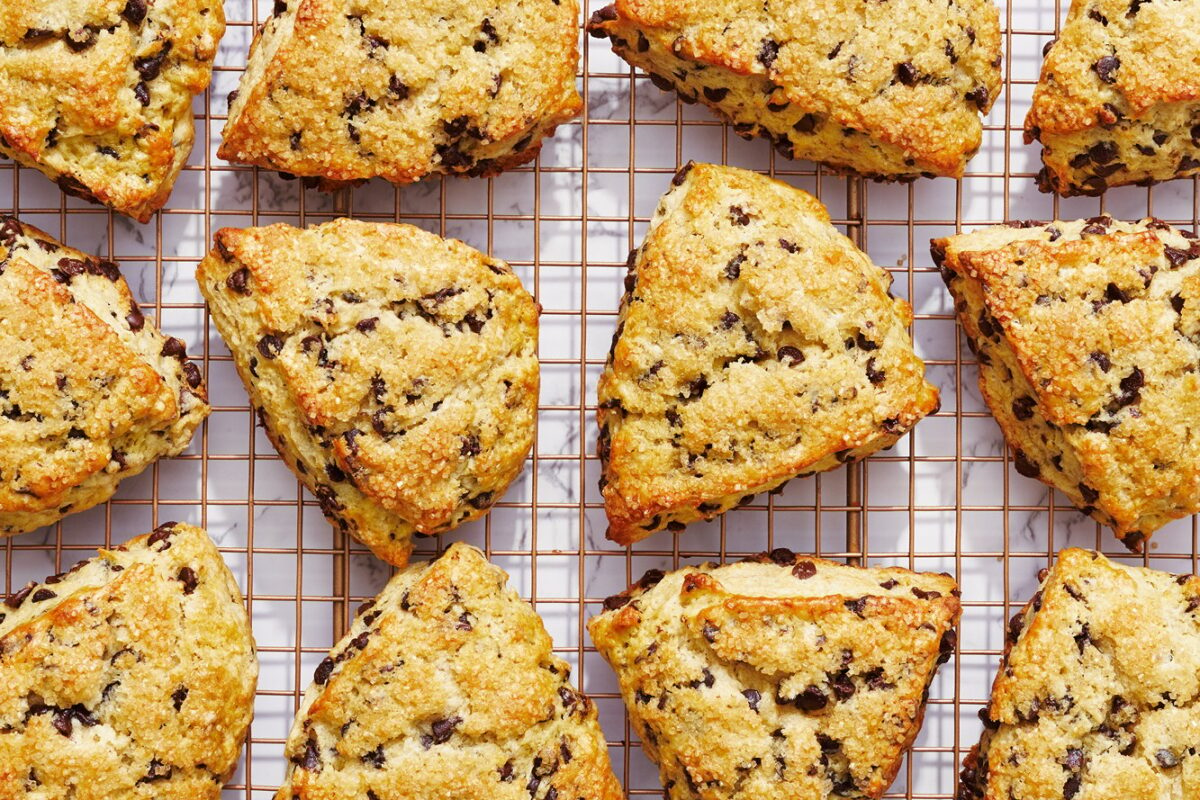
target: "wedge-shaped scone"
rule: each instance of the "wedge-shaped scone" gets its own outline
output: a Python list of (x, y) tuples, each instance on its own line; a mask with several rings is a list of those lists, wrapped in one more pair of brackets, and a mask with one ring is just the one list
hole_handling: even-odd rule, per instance
[(163, 336), (142, 314), (115, 262), (101, 260), (59, 244), (46, 234), (11, 217), (0, 217), (0, 537), (30, 531), (109, 500), (121, 480), (140, 472), (160, 457), (180, 454), (209, 412), (200, 370), (187, 359), (183, 341)]
[(980, 712), (985, 726), (980, 742), (965, 759), (957, 796), (961, 800), (1108, 800), (1119, 798), (1190, 799), (1200, 796), (1200, 705), (1200, 578), (1117, 564), (1094, 552), (1069, 548), (1061, 553), (1031, 600), (1009, 623), (1006, 646), (987, 709)]
[(829, 797), (879, 798), (888, 787), (921, 726), (928, 689), (937, 668), (953, 652), (960, 609), (956, 584), (946, 575), (918, 574), (901, 569), (863, 569), (776, 550), (739, 563), (721, 566), (705, 564), (667, 573), (651, 570), (632, 589), (604, 601), (605, 611), (588, 623), (596, 647), (615, 670), (629, 715), (647, 755), (656, 763), (669, 800), (819, 800)]
[(1125, 224), (1105, 216), (1075, 222), (1016, 223), (932, 242), (933, 255), (956, 302), (960, 322), (980, 363), (980, 391), (1013, 449), (1016, 470), (1059, 489), (1086, 514), (1111, 527), (1130, 549), (1141, 549), (1145, 538), (1168, 521), (1200, 511), (1200, 441), (1192, 408), (1200, 386), (1200, 241), (1154, 219)]
[(654, 216), (642, 248), (631, 253), (617, 331), (599, 386), (599, 450), (609, 538), (626, 545), (665, 527), (677, 531), (690, 521), (709, 518), (794, 477), (828, 470), (891, 445), (938, 405), (938, 391), (925, 380), (906, 328), (912, 317), (908, 303), (890, 296), (891, 277), (831, 226), (825, 207), (806, 193), (752, 172), (726, 167), (691, 163), (677, 174)]
[(446, 240), (409, 225), (373, 224), (341, 219), (302, 231), (282, 223), (262, 228), (219, 230), (215, 248), (198, 267), (197, 278), (265, 430), (286, 461), (319, 500), (326, 518), (392, 564), (405, 564), (416, 534), (435, 535), (481, 515), (502, 495), (519, 472), (532, 443), (539, 383), (536, 349), (538, 308), (508, 265), (455, 240)]
[(785, 157), (809, 159), (878, 179), (909, 180), (920, 176), (959, 176), (982, 142), (981, 114), (989, 111), (1001, 88), (999, 12), (990, 0), (859, 2), (855, 0), (736, 0), (714, 3), (667, 0), (620, 0), (593, 13), (587, 29), (593, 36), (610, 38), (615, 53), (646, 72), (660, 89), (677, 91), (684, 102), (701, 102), (732, 123), (739, 135), (766, 137)]
[(175, 180), (189, 157), (194, 138), (192, 99), (208, 87), (217, 46), (225, 27), (222, 0), (19, 0), (0, 4), (0, 153), (44, 173), (66, 193), (106, 205), (144, 223), (165, 204)]
[(491, 175), (535, 158), (545, 137), (579, 113), (583, 103), (575, 87), (579, 6), (574, 0), (276, 0), (275, 13), (255, 37), (241, 85), (231, 100), (219, 156), (306, 178), (326, 191), (376, 176), (403, 185), (432, 174)]
[(308, 687), (287, 743), (290, 772), (276, 800), (330, 800), (350, 797), (437, 800), (454, 797), (498, 800), (617, 800), (624, 796), (612, 770), (594, 704), (570, 685), (568, 665), (553, 654), (551, 640), (536, 612), (506, 585), (507, 575), (472, 547), (456, 543), (438, 560), (413, 565), (396, 575), (376, 598), (364, 605), (348, 633), (317, 668), (312, 686)]
[(184, 524), (169, 523), (36, 585), (32, 583), (0, 604), (0, 797), (90, 800), (166, 798), (219, 800), (223, 783), (231, 776), (251, 721), (258, 666), (248, 619), (237, 584), (205, 531)]
[(1044, 167), (1037, 179), (1041, 190), (1066, 195), (1099, 195), (1109, 187), (1135, 183), (1142, 185), (1200, 173), (1200, 41), (1190, 34), (1200, 28), (1200, 3), (1195, 0), (1074, 0), (1058, 41), (1049, 46), (1025, 126), (1025, 143), (1041, 140)]

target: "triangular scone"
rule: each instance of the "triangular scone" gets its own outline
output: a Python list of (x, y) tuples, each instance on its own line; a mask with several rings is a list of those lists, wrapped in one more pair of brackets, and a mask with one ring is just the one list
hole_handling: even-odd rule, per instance
[(30, 531), (109, 500), (121, 480), (140, 472), (160, 457), (180, 454), (210, 411), (199, 368), (187, 360), (183, 341), (162, 335), (142, 314), (116, 264), (68, 248), (37, 229), (6, 216), (0, 219), (0, 537)]
[(192, 100), (208, 87), (217, 46), (225, 28), (222, 0), (8, 0), (0, 5), (0, 153), (44, 173), (66, 193), (98, 202), (145, 223), (166, 202), (175, 180), (190, 155), (194, 138)]
[(472, 547), (456, 543), (438, 560), (413, 565), (396, 575), (376, 598), (363, 606), (347, 635), (318, 666), (300, 708), (286, 745), (290, 773), (276, 800), (328, 800), (334, 798), (433, 800), (456, 798), (487, 800), (614, 800), (625, 797), (613, 773), (594, 704), (571, 685), (568, 665), (553, 654), (551, 640), (534, 609), (506, 586), (507, 575)]
[(693, 566), (666, 574), (653, 570), (629, 591), (605, 600), (605, 611), (588, 623), (596, 648), (614, 668), (629, 715), (647, 755), (656, 762), (669, 800), (822, 800), (831, 796), (879, 798), (891, 783), (922, 722), (927, 691), (937, 668), (953, 652), (960, 607), (956, 583), (946, 575), (919, 574), (896, 568), (864, 569), (801, 556), (782, 548), (738, 564)]
[(1066, 195), (1099, 195), (1112, 186), (1135, 183), (1142, 185), (1200, 173), (1200, 44), (1192, 34), (1200, 28), (1200, 4), (1194, 0), (1074, 0), (1058, 41), (1050, 45), (1025, 123), (1025, 142), (1042, 141), (1044, 167), (1037, 179), (1041, 190)]
[(955, 299), (960, 322), (979, 361), (981, 392), (1013, 450), (1016, 470), (1059, 489), (1086, 514), (1111, 527), (1130, 549), (1141, 549), (1145, 538), (1168, 521), (1200, 511), (1200, 427), (1191, 408), (1200, 386), (1200, 242), (1155, 219), (1126, 224), (1105, 216), (1073, 222), (1017, 223), (934, 241), (933, 254)]
[(256, 35), (239, 89), (232, 97), (219, 157), (313, 179), (325, 191), (378, 176), (398, 184), (412, 183), (430, 174), (491, 175), (535, 158), (544, 138), (583, 109), (574, 81), (578, 59), (578, 0), (276, 0), (275, 13)]
[(1117, 564), (1094, 552), (1071, 549), (1061, 552), (1033, 598), (1009, 623), (1005, 653), (994, 681), (990, 703), (981, 715), (985, 726), (981, 739), (965, 760), (957, 797), (961, 800), (1043, 800), (1192, 799), (1200, 796), (1200, 704), (1200, 578)]
[(960, 176), (983, 140), (981, 117), (991, 108), (1002, 86), (999, 14), (992, 0), (859, 2), (830, 4), (827, 0), (731, 0), (707, 3), (672, 0), (620, 0), (593, 13), (587, 29), (593, 36), (610, 38), (615, 53), (646, 72), (658, 88), (677, 91), (684, 102), (701, 102), (731, 122), (739, 135), (766, 137), (784, 157), (809, 159), (878, 179), (910, 180), (919, 176)]
[(691, 163), (677, 174), (654, 216), (642, 247), (632, 253), (614, 345), (599, 383), (599, 450), (609, 538), (626, 545), (665, 527), (679, 531), (687, 522), (711, 518), (755, 494), (775, 487), (796, 476), (828, 470), (891, 445), (938, 405), (938, 391), (925, 380), (906, 327), (911, 322), (911, 307), (888, 293), (892, 279), (831, 225), (825, 207), (805, 192), (745, 170)]
[(303, 231), (288, 225), (217, 231), (216, 247), (198, 267), (197, 279), (267, 434), (302, 482), (316, 495), (327, 518), (392, 564), (405, 564), (416, 534), (438, 534), (483, 514), (517, 476), (532, 444), (540, 376), (536, 354), (538, 308), (509, 266), (466, 245), (407, 225), (366, 223), (341, 218)]
[(258, 664), (248, 619), (237, 584), (205, 531), (183, 524), (169, 523), (38, 584), (31, 583), (0, 606), (0, 798), (73, 798), (77, 800), (123, 800), (127, 798), (179, 798), (219, 800), (222, 785), (233, 772), (252, 717)]

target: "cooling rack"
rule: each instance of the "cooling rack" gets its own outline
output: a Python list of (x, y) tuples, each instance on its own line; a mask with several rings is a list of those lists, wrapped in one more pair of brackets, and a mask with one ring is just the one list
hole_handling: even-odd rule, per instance
[[(1124, 560), (1184, 573), (1197, 570), (1197, 522), (1183, 519), (1156, 533), (1146, 554), (1132, 557), (1106, 532), (1045, 487), (1016, 473), (977, 390), (975, 365), (955, 326), (951, 302), (928, 255), (929, 238), (1009, 219), (1078, 218), (1106, 212), (1128, 220), (1151, 214), (1192, 229), (1200, 218), (1196, 180), (1110, 191), (1104, 199), (1057, 200), (1036, 191), (1037, 149), (1023, 145), (1020, 131), (1047, 41), (1054, 36), (1066, 7), (1059, 1), (1015, 0), (1002, 6), (1005, 90), (986, 121), (984, 145), (963, 179), (884, 185), (836, 177), (809, 163), (782, 160), (765, 141), (743, 142), (703, 108), (681, 105), (613, 55), (606, 42), (583, 38), (580, 85), (586, 101), (585, 118), (561, 127), (536, 163), (490, 180), (432, 180), (399, 191), (379, 181), (329, 197), (264, 172), (227, 164), (215, 156), (229, 91), (235, 89), (255, 27), (270, 14), (271, 0), (225, 0), (228, 22), (210, 91), (196, 100), (197, 145), (165, 211), (144, 226), (64, 195), (37, 172), (0, 163), (0, 207), (76, 246), (119, 261), (137, 297), (168, 334), (183, 338), (205, 373), (214, 412), (187, 452), (123, 483), (113, 501), (32, 534), (0, 541), (0, 581), (7, 592), (171, 519), (201, 524), (214, 536), (245, 592), (262, 663), (254, 722), (243, 760), (224, 797), (269, 798), (284, 774), (283, 743), (304, 686), (359, 604), (381, 588), (390, 571), (357, 544), (332, 531), (257, 427), (230, 357), (209, 321), (192, 274), (217, 228), (285, 222), (309, 226), (338, 216), (403, 221), (458, 239), (510, 261), (544, 308), (539, 349), (543, 379), (536, 442), (522, 477), (487, 517), (447, 537), (422, 541), (415, 559), (433, 556), (452, 538), (472, 542), (512, 575), (512, 584), (535, 605), (583, 689), (597, 700), (614, 767), (632, 797), (659, 796), (662, 790), (625, 717), (615, 680), (586, 637), (585, 623), (604, 599), (649, 569), (736, 558), (778, 546), (835, 559), (949, 572), (963, 587), (964, 611), (957, 652), (932, 685), (925, 726), (888, 796), (950, 799), (960, 758), (979, 736), (978, 720), (1003, 643), (1005, 619), (1035, 590), (1037, 572), (1064, 546), (1092, 547)], [(626, 253), (638, 243), (672, 172), (689, 159), (728, 163), (769, 173), (815, 194), (828, 206), (835, 222), (895, 278), (895, 291), (914, 305), (913, 339), (943, 397), (942, 407), (891, 450), (849, 467), (789, 484), (783, 491), (680, 534), (660, 533), (626, 550), (606, 541), (595, 454), (595, 385), (614, 329)]]

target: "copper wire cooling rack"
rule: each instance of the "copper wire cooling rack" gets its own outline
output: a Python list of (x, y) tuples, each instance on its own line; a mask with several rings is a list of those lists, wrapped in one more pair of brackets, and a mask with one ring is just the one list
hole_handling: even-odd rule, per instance
[[(589, 642), (584, 625), (604, 598), (651, 568), (739, 557), (778, 546), (830, 558), (950, 572), (963, 586), (964, 614), (957, 653), (933, 685), (926, 724), (889, 797), (952, 798), (958, 762), (979, 734), (978, 710), (985, 701), (1010, 614), (1032, 593), (1038, 572), (1058, 549), (1075, 544), (1178, 573), (1197, 570), (1196, 521), (1183, 519), (1156, 534), (1146, 556), (1131, 557), (1112, 536), (1035, 482), (1017, 475), (977, 391), (975, 365), (955, 328), (950, 301), (928, 256), (928, 238), (1014, 218), (1138, 217), (1153, 214), (1185, 227), (1197, 228), (1200, 200), (1196, 181), (1114, 190), (1102, 199), (1055, 200), (1033, 187), (1038, 152), (1022, 143), (1020, 130), (1047, 41), (1054, 36), (1065, 9), (1058, 3), (1017, 0), (1002, 8), (1006, 88), (986, 122), (984, 146), (964, 177), (885, 186), (836, 177), (809, 163), (782, 160), (763, 141), (743, 142), (704, 109), (681, 105), (611, 54), (606, 42), (584, 39), (580, 83), (587, 105), (586, 118), (562, 127), (536, 163), (491, 180), (432, 180), (399, 191), (381, 182), (327, 197), (270, 174), (227, 164), (214, 156), (230, 90), (236, 87), (254, 28), (269, 14), (271, 0), (225, 0), (228, 23), (211, 90), (196, 101), (198, 144), (166, 210), (144, 226), (68, 197), (35, 171), (0, 164), (0, 211), (12, 212), (79, 248), (118, 260), (144, 307), (202, 363), (215, 412), (185, 454), (124, 483), (114, 501), (44, 530), (0, 542), (0, 576), (7, 592), (171, 519), (208, 527), (245, 591), (263, 664), (254, 723), (242, 765), (224, 794), (228, 797), (269, 798), (284, 774), (283, 741), (313, 669), (361, 603), (384, 585), (389, 570), (355, 543), (333, 532), (258, 429), (225, 347), (210, 324), (192, 274), (216, 228), (287, 222), (308, 226), (337, 216), (404, 221), (460, 239), (510, 261), (544, 307), (540, 348), (543, 382), (537, 438), (524, 474), (488, 517), (452, 534), (482, 547), (540, 612), (575, 677), (599, 705), (615, 768), (631, 796), (658, 796), (662, 790), (627, 723), (613, 676)], [(653, 208), (677, 166), (690, 159), (729, 163), (770, 173), (817, 195), (848, 234), (895, 277), (895, 290), (915, 306), (914, 340), (944, 398), (942, 408), (893, 449), (860, 464), (788, 485), (784, 491), (680, 534), (659, 533), (627, 551), (605, 540), (595, 447), (595, 386), (614, 327), (626, 252), (640, 241)], [(431, 557), (452, 537), (425, 540), (416, 558)]]

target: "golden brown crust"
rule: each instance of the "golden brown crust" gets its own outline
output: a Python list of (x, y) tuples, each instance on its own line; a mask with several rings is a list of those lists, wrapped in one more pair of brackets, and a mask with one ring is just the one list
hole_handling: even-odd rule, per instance
[(1200, 3), (1190, 0), (1163, 3), (1137, 0), (1074, 0), (1059, 38), (1049, 49), (1025, 124), (1026, 142), (1042, 141), (1044, 167), (1038, 181), (1042, 189), (1067, 195), (1099, 195), (1109, 187), (1133, 183), (1144, 184), (1200, 173), (1200, 42), (1195, 33), (1200, 27)]
[(1113, 563), (1094, 551), (1064, 550), (1032, 599), (1011, 621), (1005, 651), (984, 718), (985, 730), (981, 741), (966, 758), (957, 796), (961, 800), (1096, 800), (1103, 798), (1192, 798), (1200, 791), (1200, 766), (1194, 746), (1200, 733), (1200, 619), (1200, 579)]
[(64, 192), (103, 204), (145, 223), (164, 204), (192, 148), (194, 137), (192, 99), (209, 85), (213, 62), (225, 25), (221, 0), (44, 0), (0, 5), (0, 152), (54, 180)]
[(812, 196), (779, 182), (741, 169), (696, 163), (681, 170), (661, 202), (642, 247), (632, 255), (612, 352), (599, 382), (599, 452), (603, 467), (602, 485), (611, 539), (626, 545), (662, 529), (717, 516), (753, 494), (773, 488), (794, 477), (831, 469), (891, 445), (937, 406), (938, 391), (925, 380), (906, 328), (912, 318), (909, 305), (889, 295), (890, 278), (830, 224), (826, 211)]
[(501, 496), (519, 472), (532, 444), (539, 380), (536, 354), (538, 308), (508, 265), (455, 240), (447, 240), (408, 225), (374, 224), (341, 219), (302, 231), (287, 225), (216, 232), (216, 247), (198, 268), (197, 279), (267, 432), (287, 462), (318, 499), (327, 517), (393, 565), (407, 561), (412, 535), (441, 533), (482, 515)]
[(239, 589), (212, 542), (201, 529), (170, 522), (59, 575), (27, 587), (0, 606), (0, 798), (74, 798), (80, 800), (157, 797), (166, 800), (217, 800), (234, 767), (250, 724), (258, 668), (253, 639)]
[(569, 667), (552, 653), (552, 643), (535, 611), (506, 586), (507, 575), (468, 545), (454, 544), (439, 560), (414, 565), (396, 575), (378, 597), (364, 605), (349, 632), (317, 669), (288, 739), (289, 775), (276, 800), (341, 800), (346, 797), (485, 800), (618, 800), (625, 796), (612, 772), (594, 704), (569, 683)]
[(862, 569), (776, 550), (741, 563), (718, 566), (706, 563), (667, 574), (653, 571), (628, 591), (606, 600), (605, 611), (588, 623), (598, 650), (615, 669), (630, 718), (648, 756), (658, 764), (669, 800), (776, 800), (831, 797), (880, 797), (890, 784), (921, 725), (927, 689), (937, 668), (953, 651), (960, 606), (956, 584), (947, 576), (920, 574), (900, 569)]
[(199, 368), (187, 361), (183, 342), (165, 337), (142, 315), (117, 265), (68, 248), (37, 229), (9, 217), (0, 217), (0, 366), (0, 537), (30, 531), (110, 499), (121, 480), (140, 472), (159, 457), (181, 453), (209, 411)]
[(1111, 527), (1131, 548), (1140, 548), (1148, 535), (1171, 520), (1200, 511), (1200, 438), (1190, 432), (1195, 426), (1194, 404), (1200, 381), (1200, 243), (1155, 219), (1132, 224), (1099, 217), (1088, 220), (986, 229), (933, 242), (933, 251), (957, 305), (960, 322), (979, 358), (981, 391), (1015, 453), (1017, 471), (1058, 488), (1085, 512)]
[(578, 3), (574, 0), (466, 0), (449, 4), (435, 0), (288, 0), (255, 37), (245, 75), (231, 106), (219, 153), (222, 158), (318, 179), (318, 187), (326, 191), (377, 176), (398, 184), (412, 183), (431, 173), (490, 175), (535, 158), (543, 138), (580, 112), (583, 103), (576, 90)]
[(700, 101), (726, 118), (743, 137), (766, 136), (786, 157), (807, 158), (880, 179), (912, 179), (922, 174), (960, 176), (968, 159), (979, 149), (982, 133), (980, 114), (989, 110), (1001, 89), (999, 13), (990, 0), (961, 0), (942, 4), (903, 0), (884, 3), (801, 0), (769, 3), (741, 0), (716, 4), (699, 0), (620, 0), (594, 13), (587, 29), (592, 35), (611, 39), (615, 53), (648, 73), (660, 88), (674, 88), (686, 102)]

